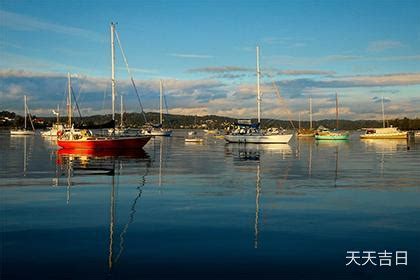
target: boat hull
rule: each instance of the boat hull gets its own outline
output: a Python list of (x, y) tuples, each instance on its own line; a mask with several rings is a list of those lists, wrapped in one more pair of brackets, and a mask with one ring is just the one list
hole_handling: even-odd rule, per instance
[(303, 133), (301, 134), (297, 134), (297, 137), (314, 137), (315, 134), (313, 133), (309, 133), (307, 134)]
[(126, 137), (104, 138), (98, 138), (78, 140), (66, 140), (58, 139), (57, 144), (61, 147), (65, 149), (86, 149), (90, 150), (111, 149), (116, 149), (114, 150), (123, 149), (132, 149), (141, 148), (150, 140), (151, 136), (143, 136), (139, 137)]
[(275, 144), (288, 143), (291, 139), (293, 136), (293, 134), (289, 134), (269, 135), (242, 135), (238, 134), (240, 135), (225, 135), (224, 137), (227, 142), (232, 143), (254, 143), (259, 144), (257, 143)]
[(26, 130), (11, 130), (10, 133), (12, 135), (35, 135), (35, 132), (34, 131)]
[(157, 130), (154, 130), (145, 132), (141, 133), (144, 135), (157, 136), (164, 136), (168, 137), (172, 135), (172, 130), (163, 130), (161, 131)]
[(191, 142), (189, 143), (194, 142), (202, 142), (205, 140), (201, 138), (187, 138), (186, 137), (185, 142)]
[(347, 140), (349, 139), (349, 135), (315, 135), (315, 139), (318, 140)]
[(360, 135), (360, 138), (363, 139), (407, 139), (408, 135), (406, 132), (400, 132), (402, 133), (386, 134), (370, 134)]

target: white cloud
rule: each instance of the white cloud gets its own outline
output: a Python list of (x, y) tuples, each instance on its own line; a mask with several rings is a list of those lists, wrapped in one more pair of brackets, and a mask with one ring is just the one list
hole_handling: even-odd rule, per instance
[(389, 40), (384, 40), (380, 41), (376, 41), (370, 42), (367, 48), (368, 51), (378, 52), (390, 49), (400, 48), (404, 46), (401, 42), (397, 41)]
[(58, 24), (46, 21), (36, 18), (24, 15), (6, 11), (0, 9), (0, 26), (11, 29), (15, 30), (26, 31), (45, 31), (59, 33), (69, 35), (85, 37), (85, 38), (98, 41), (104, 41), (104, 38), (100, 35), (94, 32), (85, 29)]

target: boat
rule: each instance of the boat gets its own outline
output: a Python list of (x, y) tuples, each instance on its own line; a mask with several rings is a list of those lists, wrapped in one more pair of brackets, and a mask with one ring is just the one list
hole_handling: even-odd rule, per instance
[(60, 123), (59, 116), (59, 106), (57, 106), (57, 111), (54, 110), (52, 111), (54, 115), (56, 115), (57, 118), (56, 123), (53, 123), (53, 126), (47, 130), (40, 133), (42, 135), (40, 136), (54, 138), (58, 137), (59, 131), (63, 131), (65, 129), (64, 125)]
[(292, 134), (286, 134), (282, 131), (273, 132), (265, 131), (260, 128), (261, 118), (261, 102), (260, 79), (259, 54), (259, 48), (257, 45), (256, 50), (256, 61), (257, 83), (257, 124), (245, 123), (237, 122), (237, 129), (230, 133), (225, 135), (224, 138), (227, 142), (232, 143), (271, 143), (275, 144), (280, 143), (288, 143), (294, 135)]
[(115, 127), (108, 129), (108, 134), (111, 135), (125, 135), (129, 134), (129, 130), (131, 129), (126, 128), (123, 123), (123, 97), (121, 94), (120, 99), (120, 122), (119, 127)]
[(204, 142), (204, 139), (200, 137), (199, 138), (196, 131), (190, 131), (188, 132), (188, 136), (189, 137), (185, 138), (185, 142)]
[(159, 124), (146, 124), (146, 126), (142, 129), (141, 133), (146, 135), (159, 136), (166, 136), (168, 137), (172, 135), (172, 130), (163, 128), (163, 83), (161, 79), (160, 81), (160, 120)]
[(310, 123), (310, 127), (308, 128), (301, 128), (300, 123), (300, 112), (299, 115), (299, 127), (297, 135), (297, 137), (314, 137), (315, 133), (312, 126), (312, 99), (313, 98), (309, 97), (309, 111)]
[(349, 132), (345, 131), (340, 131), (338, 128), (338, 95), (336, 92), (336, 128), (333, 130), (328, 129), (323, 127), (320, 129), (318, 129), (315, 135), (315, 139), (318, 140), (348, 140), (349, 138)]
[[(13, 135), (35, 135), (35, 131), (32, 120), (30, 115), (29, 110), (27, 106), (27, 97), (25, 94), (24, 99), (24, 128), (22, 129), (15, 129), (10, 131), (10, 134)], [(30, 123), (32, 127), (32, 130), (28, 130), (27, 127), (27, 117), (29, 117)]]
[(361, 140), (362, 139), (407, 139), (408, 137), (408, 133), (406, 132), (400, 131), (398, 128), (390, 126), (391, 127), (386, 127), (385, 122), (384, 103), (383, 96), (382, 98), (382, 111), (383, 127), (381, 128), (369, 128), (365, 130), (365, 134), (360, 135)]
[[(117, 149), (121, 150), (130, 149), (141, 148), (149, 141), (151, 137), (146, 135), (128, 136), (122, 135), (100, 136), (96, 136), (89, 130), (85, 129), (77, 131), (72, 125), (70, 130), (61, 134), (56, 143), (61, 147), (67, 149)], [(112, 120), (115, 126), (115, 101), (116, 91), (115, 68), (115, 46), (114, 42), (115, 28), (115, 24), (111, 22), (111, 70), (112, 92)], [(70, 99), (69, 114), (71, 119), (71, 90), (69, 87), (69, 101)]]

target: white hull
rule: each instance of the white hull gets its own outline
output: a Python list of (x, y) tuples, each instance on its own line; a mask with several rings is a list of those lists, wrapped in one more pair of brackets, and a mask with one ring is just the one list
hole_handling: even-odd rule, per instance
[(201, 138), (187, 138), (186, 137), (185, 142), (202, 142), (205, 140)]
[(228, 142), (233, 143), (269, 143), (273, 144), (280, 143), (288, 143), (291, 139), (293, 136), (293, 134), (289, 134), (269, 135), (244, 135), (239, 134), (235, 135), (225, 135), (224, 139)]
[(399, 133), (394, 133), (384, 134), (386, 133), (380, 134), (370, 134), (360, 135), (360, 138), (363, 139), (406, 139), (408, 136), (409, 135), (405, 132), (401, 132)]
[(161, 131), (157, 130), (153, 130), (151, 131), (143, 132), (143, 134), (153, 136), (171, 136), (172, 134), (172, 130), (163, 130)]
[(10, 133), (12, 135), (35, 135), (35, 132), (34, 131), (26, 130), (11, 130)]

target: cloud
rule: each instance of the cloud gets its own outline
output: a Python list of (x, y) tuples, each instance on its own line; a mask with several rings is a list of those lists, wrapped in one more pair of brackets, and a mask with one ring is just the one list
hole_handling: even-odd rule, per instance
[[(187, 72), (192, 73), (212, 73), (217, 74), (211, 78), (232, 79), (243, 78), (250, 74), (254, 75), (255, 70), (254, 68), (250, 68), (238, 66), (207, 66), (209, 67), (195, 68), (187, 70)], [(273, 68), (274, 69), (261, 69), (262, 74), (263, 76), (284, 75), (294, 76), (305, 75), (311, 76), (312, 75), (333, 75), (337, 73), (333, 71), (315, 70), (308, 70), (304, 69), (298, 70), (281, 70)]]
[(104, 37), (94, 32), (85, 29), (57, 24), (32, 17), (2, 10), (0, 10), (0, 26), (8, 28), (13, 30), (26, 31), (45, 31), (63, 34), (68, 35), (78, 36), (93, 40), (100, 41), (104, 41)]
[(276, 73), (279, 75), (290, 75), (294, 76), (301, 75), (333, 75), (337, 73), (333, 71), (311, 70), (281, 70)]
[[(333, 92), (338, 90), (340, 94), (340, 116), (348, 118), (361, 118), (369, 116), (375, 116), (380, 113), (380, 106), (372, 109), (372, 105), (379, 100), (379, 96), (388, 91), (400, 90), (402, 94), (396, 95), (386, 109), (388, 115), (396, 116), (407, 113), (418, 111), (419, 102), (410, 100), (405, 94), (406, 85), (416, 86), (420, 85), (420, 73), (396, 73), (384, 75), (324, 77), (276, 80), (282, 99), (275, 98), (275, 91), (272, 83), (262, 83), (261, 87), (263, 94), (263, 116), (269, 118), (287, 118), (287, 107), (294, 112), (308, 110), (308, 93), (313, 97), (313, 107), (319, 118), (324, 118), (335, 109), (334, 100), (330, 100)], [(253, 81), (236, 84), (228, 83), (213, 79), (193, 79), (187, 80), (165, 79), (164, 84), (164, 91), (170, 113), (200, 115), (213, 114), (244, 118), (255, 117), (256, 105), (256, 86)], [(29, 107), (39, 115), (44, 112), (49, 115), (49, 108), (55, 108), (59, 103), (61, 108), (65, 108), (65, 96), (67, 79), (65, 73), (57, 73), (8, 70), (0, 70), (0, 103), (3, 110), (10, 110), (21, 113), (23, 94), (29, 95), (30, 100)], [(79, 105), (83, 115), (109, 113), (111, 108), (110, 101), (110, 79), (106, 77), (90, 77), (77, 74), (73, 74), (73, 87), (77, 97), (80, 93)], [(139, 90), (142, 102), (146, 111), (157, 111), (159, 104), (159, 79), (137, 80), (136, 85)], [(125, 108), (129, 111), (139, 111), (137, 99), (129, 80), (117, 80), (117, 93), (124, 95)], [(225, 74), (236, 74), (229, 72)]]
[(254, 69), (237, 66), (208, 66), (210, 67), (195, 68), (187, 70), (187, 72), (194, 73), (217, 73), (236, 72), (248, 72), (255, 71)]
[(210, 55), (196, 54), (190, 54), (174, 53), (170, 53), (167, 55), (179, 58), (192, 58), (205, 59), (212, 58), (214, 57)]
[(371, 98), (373, 99), (372, 100), (376, 103), (381, 103), (383, 99), (384, 104), (385, 103), (390, 103), (391, 101), (391, 99), (387, 98), (384, 97), (384, 98), (376, 96), (375, 96)]
[(367, 48), (368, 51), (377, 52), (383, 51), (389, 49), (391, 49), (400, 48), (404, 46), (401, 42), (397, 41), (389, 40), (384, 40), (380, 41), (376, 41), (370, 42)]

